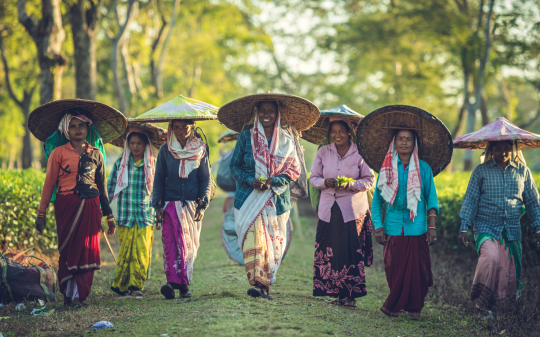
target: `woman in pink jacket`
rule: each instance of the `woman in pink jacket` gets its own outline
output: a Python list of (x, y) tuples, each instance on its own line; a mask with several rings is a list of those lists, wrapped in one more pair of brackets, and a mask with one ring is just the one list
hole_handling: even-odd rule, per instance
[[(333, 298), (332, 304), (356, 307), (356, 298), (367, 295), (364, 266), (371, 266), (373, 256), (371, 222), (368, 201), (367, 191), (371, 189), (374, 183), (374, 175), (358, 152), (357, 145), (351, 139), (351, 128), (347, 122), (339, 120), (331, 123), (327, 137), (330, 144), (320, 147), (315, 157), (311, 172), (310, 181), (311, 185), (321, 191), (320, 201), (318, 207), (319, 222), (317, 228), (315, 247), (313, 296), (329, 296)], [(342, 184), (337, 181), (339, 175), (353, 180)]]

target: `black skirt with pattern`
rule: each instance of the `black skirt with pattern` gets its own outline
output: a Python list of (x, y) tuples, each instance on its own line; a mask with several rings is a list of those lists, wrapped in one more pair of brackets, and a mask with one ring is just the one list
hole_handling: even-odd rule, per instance
[(345, 223), (339, 205), (335, 201), (331, 209), (330, 223), (319, 220), (317, 229), (315, 246), (313, 296), (322, 296), (358, 298), (367, 295), (364, 267), (372, 265), (373, 255), (371, 220), (369, 211), (361, 218)]

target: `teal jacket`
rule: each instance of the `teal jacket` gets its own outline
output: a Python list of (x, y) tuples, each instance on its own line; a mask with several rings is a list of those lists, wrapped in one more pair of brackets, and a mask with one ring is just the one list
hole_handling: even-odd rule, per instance
[[(404, 236), (418, 236), (427, 232), (427, 211), (434, 208), (439, 214), (439, 204), (433, 177), (432, 169), (426, 162), (419, 160), (420, 166), (421, 188), (421, 199), (418, 204), (417, 209), (417, 214), (414, 221), (410, 221), (410, 210), (407, 209), (407, 193), (408, 165), (404, 170), (402, 161), (398, 159), (398, 165), (399, 187), (393, 206), (387, 203), (384, 218), (384, 225), (382, 215), (384, 200), (378, 187), (375, 188), (371, 209), (371, 217), (376, 229), (383, 227), (386, 234), (393, 236), (400, 236), (403, 228)], [(376, 186), (378, 185), (378, 180)]]

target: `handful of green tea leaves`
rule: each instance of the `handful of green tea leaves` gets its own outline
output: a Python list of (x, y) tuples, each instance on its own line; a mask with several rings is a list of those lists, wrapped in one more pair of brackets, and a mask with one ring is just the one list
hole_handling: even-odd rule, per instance
[(264, 182), (269, 178), (263, 178), (262, 176), (258, 178), (259, 181)]
[(337, 180), (337, 184), (340, 185), (348, 183), (356, 182), (355, 181), (354, 179), (343, 176), (338, 176), (336, 180)]

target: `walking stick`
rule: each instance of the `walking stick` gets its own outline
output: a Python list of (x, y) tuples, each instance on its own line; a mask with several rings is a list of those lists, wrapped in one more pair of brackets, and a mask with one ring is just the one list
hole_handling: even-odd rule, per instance
[(107, 235), (103, 229), (102, 227), (101, 230), (103, 234), (109, 248), (113, 257), (115, 264), (116, 266), (117, 262), (117, 261), (111, 246), (109, 241), (107, 237)]

